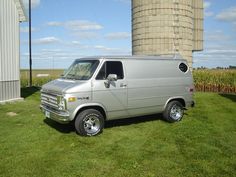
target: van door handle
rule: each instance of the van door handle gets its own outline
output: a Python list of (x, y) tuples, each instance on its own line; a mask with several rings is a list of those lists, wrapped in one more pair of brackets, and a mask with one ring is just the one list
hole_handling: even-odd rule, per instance
[(121, 82), (120, 87), (127, 87), (127, 84), (122, 83)]

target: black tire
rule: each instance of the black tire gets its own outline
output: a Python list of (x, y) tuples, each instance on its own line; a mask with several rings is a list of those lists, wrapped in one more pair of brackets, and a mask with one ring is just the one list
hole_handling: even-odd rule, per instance
[(183, 105), (178, 101), (172, 101), (168, 103), (164, 112), (163, 113), (163, 118), (167, 121), (171, 123), (176, 122), (181, 120), (184, 114), (184, 112)]
[(76, 118), (75, 123), (75, 129), (78, 134), (84, 136), (94, 136), (102, 132), (102, 131), (104, 127), (104, 118), (102, 114), (97, 110), (93, 109), (88, 109), (79, 113)]

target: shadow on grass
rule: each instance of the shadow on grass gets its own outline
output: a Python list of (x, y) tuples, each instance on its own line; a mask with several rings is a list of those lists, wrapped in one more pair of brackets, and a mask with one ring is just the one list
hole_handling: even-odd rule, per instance
[(40, 88), (38, 87), (24, 87), (26, 88), (21, 88), (21, 96), (24, 98), (26, 98), (32, 95), (40, 90)]
[(236, 102), (236, 94), (218, 94), (221, 96), (231, 100), (231, 101)]
[(137, 124), (147, 122), (159, 120), (162, 120), (162, 114), (156, 114), (152, 115), (149, 115), (145, 116), (135, 117), (123, 119), (114, 120), (106, 121), (105, 124), (105, 128), (110, 128), (120, 126), (125, 126), (133, 124)]
[[(137, 117), (122, 119), (106, 121), (105, 124), (104, 128), (109, 128), (121, 126), (127, 126), (132, 124), (136, 124), (153, 121), (162, 120), (162, 115), (160, 114), (154, 114), (156, 115), (151, 115), (139, 117)], [(53, 128), (59, 132), (64, 133), (68, 133), (75, 132), (75, 128), (74, 127), (73, 122), (66, 124), (61, 124), (54, 121), (46, 118), (45, 120), (44, 118), (44, 123), (48, 125), (52, 128)]]
[(50, 119), (46, 119), (48, 118), (44, 119), (44, 123), (48, 125), (53, 128), (59, 132), (64, 133), (68, 133), (75, 132), (75, 129), (73, 123), (63, 124), (58, 123)]

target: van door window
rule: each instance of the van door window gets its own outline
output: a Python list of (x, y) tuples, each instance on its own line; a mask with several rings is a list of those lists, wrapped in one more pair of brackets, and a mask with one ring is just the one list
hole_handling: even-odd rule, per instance
[(106, 80), (107, 76), (110, 74), (116, 74), (118, 79), (122, 79), (124, 78), (123, 69), (122, 63), (118, 61), (108, 61), (104, 63), (98, 74), (96, 78), (96, 80)]

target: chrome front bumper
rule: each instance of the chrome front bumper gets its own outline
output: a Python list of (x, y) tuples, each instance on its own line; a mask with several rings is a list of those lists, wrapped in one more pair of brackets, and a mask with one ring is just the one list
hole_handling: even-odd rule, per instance
[(43, 112), (46, 117), (60, 123), (65, 123), (63, 124), (70, 122), (70, 117), (68, 112), (62, 111), (56, 111), (49, 108), (43, 105), (40, 105), (40, 108), (42, 112)]

